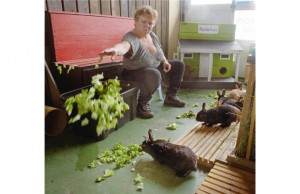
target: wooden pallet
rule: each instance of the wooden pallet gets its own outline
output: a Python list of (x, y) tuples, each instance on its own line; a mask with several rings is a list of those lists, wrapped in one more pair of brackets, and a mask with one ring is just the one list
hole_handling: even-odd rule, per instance
[(239, 128), (239, 124), (233, 123), (229, 127), (225, 128), (217, 127), (219, 126), (213, 127), (202, 126), (202, 123), (198, 122), (193, 128), (173, 142), (180, 145), (184, 145), (190, 147), (195, 153), (198, 157), (198, 164), (205, 167), (212, 168), (216, 161), (221, 161), (227, 163), (226, 159), (228, 155), (232, 153), (236, 145), (236, 140)]
[(234, 193), (247, 194), (254, 194), (255, 192), (255, 174), (247, 171), (216, 162), (213, 168), (211, 169), (206, 178), (195, 193), (197, 194), (208, 193), (218, 194), (219, 193), (228, 193), (236, 194)]

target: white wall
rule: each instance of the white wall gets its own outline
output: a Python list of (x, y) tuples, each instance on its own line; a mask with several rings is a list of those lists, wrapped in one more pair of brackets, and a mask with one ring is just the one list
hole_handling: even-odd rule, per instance
[(239, 73), (239, 77), (244, 78), (245, 69), (247, 64), (247, 58), (250, 52), (250, 48), (251, 50), (255, 44), (255, 41), (253, 40), (237, 40), (237, 41), (243, 49), (243, 51), (241, 55), (240, 56), (240, 64)]

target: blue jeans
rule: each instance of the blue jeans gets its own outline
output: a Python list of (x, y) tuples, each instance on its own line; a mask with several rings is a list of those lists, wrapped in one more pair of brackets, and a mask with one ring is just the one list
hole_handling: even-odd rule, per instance
[(156, 68), (147, 67), (135, 70), (128, 70), (124, 69), (122, 73), (122, 79), (130, 81), (136, 82), (138, 87), (139, 87), (140, 91), (138, 98), (138, 102), (144, 104), (148, 103), (151, 99), (153, 94), (155, 93), (162, 81), (162, 79), (166, 79), (169, 83), (169, 87), (167, 88), (166, 95), (176, 95), (176, 94), (180, 88), (180, 85), (183, 78), (185, 67), (184, 63), (181, 61), (174, 61), (168, 61), (171, 65), (171, 70), (167, 73), (163, 72), (163, 67), (162, 63)]

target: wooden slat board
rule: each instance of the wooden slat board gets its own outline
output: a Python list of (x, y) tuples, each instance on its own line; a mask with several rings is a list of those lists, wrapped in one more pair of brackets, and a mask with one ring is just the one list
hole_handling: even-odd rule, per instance
[(60, 0), (50, 0), (52, 1), (47, 0), (46, 2), (47, 6), (47, 9), (50, 10), (57, 11), (61, 11), (63, 10), (62, 5), (62, 1)]
[(101, 14), (106, 15), (112, 15), (111, 10), (111, 2), (107, 0), (101, 0)]
[(101, 13), (101, 9), (99, 0), (90, 0), (90, 13), (95, 14), (100, 14)]
[(115, 16), (120, 16), (121, 14), (121, 12), (120, 1), (111, 1), (111, 5), (112, 15)]
[(238, 134), (239, 124), (233, 123), (228, 128), (222, 128), (218, 126), (211, 127), (203, 126), (202, 127), (202, 123), (198, 122), (186, 133), (173, 142), (176, 144), (183, 145), (190, 147), (195, 153), (198, 157), (198, 164), (207, 167), (212, 168), (215, 162), (219, 161), (227, 163), (226, 159), (228, 155), (230, 155), (234, 149), (236, 144), (237, 134)]
[(64, 1), (63, 3), (64, 7), (64, 11), (71, 12), (77, 12), (77, 10), (76, 1)]
[(79, 1), (75, 1), (77, 2), (78, 12), (83, 13), (90, 13), (89, 0), (81, 0)]
[(214, 166), (208, 174), (208, 175), (204, 181), (203, 181), (198, 189), (195, 193), (231, 193), (251, 194), (255, 193), (255, 174), (247, 171), (216, 162)]

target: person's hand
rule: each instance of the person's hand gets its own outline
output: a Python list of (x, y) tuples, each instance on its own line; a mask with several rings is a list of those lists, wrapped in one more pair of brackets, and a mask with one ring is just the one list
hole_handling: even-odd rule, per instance
[(108, 48), (104, 50), (100, 53), (99, 52), (99, 56), (102, 58), (104, 56), (111, 56), (111, 60), (114, 61), (114, 59), (117, 55), (117, 53), (116, 49), (112, 48)]
[(170, 71), (171, 69), (171, 64), (167, 61), (166, 60), (163, 64), (163, 71), (166, 73)]

